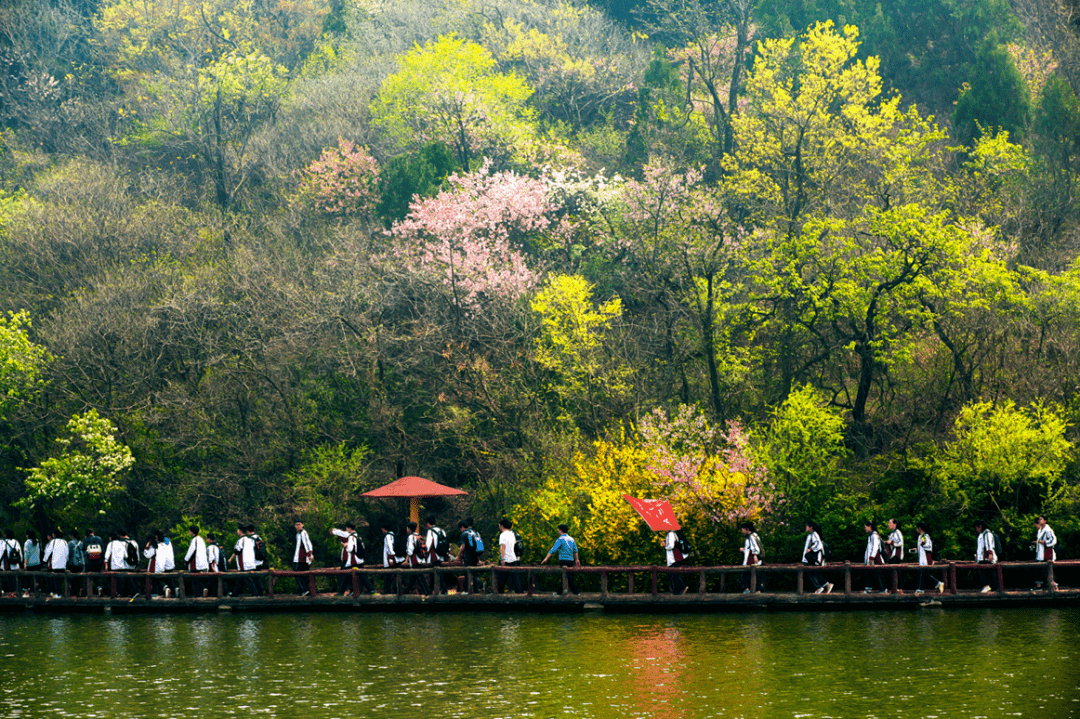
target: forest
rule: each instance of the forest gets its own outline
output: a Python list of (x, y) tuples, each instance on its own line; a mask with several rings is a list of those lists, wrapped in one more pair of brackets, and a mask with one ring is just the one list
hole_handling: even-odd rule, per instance
[(818, 521), (836, 559), (862, 558), (863, 520), (926, 521), (949, 557), (974, 553), (973, 520), (987, 519), (1004, 540), (1007, 558), (1027, 558), (1036, 515), (1047, 514), (1069, 558), (1080, 539), (1080, 215), (1072, 193), (1080, 179), (1080, 43), (1071, 0), (640, 0), (8, 0), (0, 14), (0, 527), (125, 527), (136, 533), (196, 523), (225, 533), (249, 521), (284, 555), (295, 516), (312, 528), (320, 556), (332, 561), (330, 525), (404, 514), (403, 506), (358, 496), (399, 476), (418, 475), (469, 491), (466, 501), (425, 500), (424, 510), (449, 528), (469, 514), (486, 537), (502, 515), (517, 522), (535, 561), (565, 521), (588, 563), (656, 563), (661, 552), (622, 494), (671, 500), (702, 563), (736, 562), (738, 522), (757, 521), (771, 562), (796, 560), (806, 519)]

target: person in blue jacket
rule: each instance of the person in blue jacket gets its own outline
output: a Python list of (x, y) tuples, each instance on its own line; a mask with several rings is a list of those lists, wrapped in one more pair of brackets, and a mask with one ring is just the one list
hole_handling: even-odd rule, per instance
[[(580, 567), (580, 561), (576, 542), (568, 533), (569, 529), (567, 525), (561, 523), (558, 527), (559, 535), (554, 544), (540, 564), (545, 564), (554, 555), (558, 555), (557, 560), (559, 565), (565, 567)], [(578, 594), (573, 573), (567, 573), (568, 587), (573, 594)]]

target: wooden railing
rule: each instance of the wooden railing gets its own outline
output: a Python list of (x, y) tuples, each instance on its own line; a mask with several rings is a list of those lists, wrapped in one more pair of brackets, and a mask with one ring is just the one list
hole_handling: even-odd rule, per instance
[[(36, 599), (55, 590), (63, 597), (83, 596), (116, 599), (122, 596), (142, 596), (149, 600), (162, 586), (169, 586), (177, 599), (198, 598), (189, 596), (187, 586), (204, 585), (210, 598), (221, 599), (240, 592), (250, 579), (265, 580), (265, 596), (272, 600), (280, 596), (278, 582), (283, 578), (293, 579), (312, 596), (318, 595), (318, 579), (348, 577), (353, 598), (361, 597), (361, 574), (370, 581), (384, 582), (384, 594), (400, 596), (409, 578), (424, 579), (431, 594), (441, 595), (443, 582), (457, 587), (459, 576), (464, 578), (462, 594), (488, 593), (514, 573), (524, 578), (524, 596), (538, 595), (538, 581), (554, 576), (563, 595), (570, 591), (571, 579), (599, 578), (599, 598), (638, 596), (644, 598), (661, 595), (660, 577), (677, 574), (683, 577), (690, 594), (715, 595), (741, 591), (743, 578), (748, 577), (749, 590), (756, 593), (764, 580), (770, 593), (802, 595), (814, 592), (807, 584), (807, 573), (819, 573), (834, 584), (833, 594), (851, 595), (863, 593), (853, 585), (853, 577), (879, 573), (893, 594), (903, 586), (903, 576), (930, 572), (930, 587), (944, 581), (943, 593), (954, 595), (959, 589), (958, 572), (970, 570), (991, 570), (996, 581), (995, 591), (1009, 591), (1006, 579), (1015, 579), (1019, 571), (1040, 578), (1047, 593), (1058, 592), (1055, 571), (1071, 568), (1080, 569), (1080, 560), (1054, 562), (1003, 562), (995, 564), (945, 561), (927, 567), (913, 564), (866, 565), (843, 562), (816, 567), (800, 564), (769, 564), (747, 567), (737, 565), (702, 567), (621, 566), (456, 566), (413, 568), (363, 567), (359, 569), (267, 570), (250, 572), (202, 573), (185, 572), (151, 573), (140, 571), (83, 573), (28, 571), (0, 571), (1, 594), (8, 598), (14, 588)], [(1032, 589), (1030, 580), (1022, 587), (1013, 582), (1013, 588)], [(777, 582), (788, 585), (784, 591), (776, 592)], [(645, 575), (644, 587), (637, 579)], [(585, 592), (595, 598), (596, 590)]]

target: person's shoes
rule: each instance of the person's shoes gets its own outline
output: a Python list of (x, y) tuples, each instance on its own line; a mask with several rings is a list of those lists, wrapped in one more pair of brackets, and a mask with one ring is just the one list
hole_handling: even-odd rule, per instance
[(749, 589), (744, 589), (743, 592), (743, 594), (749, 594), (751, 593)]
[(865, 594), (870, 594), (873, 592), (872, 588), (868, 587), (866, 587), (863, 592)]
[(936, 589), (941, 594), (944, 590), (944, 582), (939, 581), (937, 584)]
[(915, 592), (916, 595), (920, 595), (924, 594), (924, 590), (920, 589), (916, 589)]
[(205, 587), (202, 591), (202, 597), (204, 597), (204, 598), (208, 597), (208, 589), (206, 588)]
[(306, 590), (302, 592), (301, 593), (299, 596), (304, 597), (309, 596), (310, 592), (309, 590)]
[(820, 594), (824, 593), (825, 589), (824, 585), (815, 590), (814, 594)]
[(823, 588), (824, 589), (824, 593), (828, 594), (829, 592), (830, 594), (834, 587), (835, 586), (831, 583), (826, 583)]
[(890, 594), (890, 590), (886, 589), (883, 589), (879, 591), (882, 594)]
[(980, 591), (981, 594), (991, 593), (992, 589), (989, 585), (985, 585)]
[(171, 588), (167, 587), (164, 590), (165, 599), (166, 598), (171, 598)]

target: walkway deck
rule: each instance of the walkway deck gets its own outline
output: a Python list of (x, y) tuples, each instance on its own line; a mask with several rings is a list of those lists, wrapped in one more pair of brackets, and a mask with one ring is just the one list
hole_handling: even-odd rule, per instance
[[(968, 586), (986, 566), (968, 562), (943, 562), (928, 568), (905, 564), (873, 568), (893, 589), (887, 594), (866, 594), (851, 584), (867, 567), (848, 563), (827, 565), (819, 570), (835, 586), (831, 594), (815, 594), (804, 579), (810, 570), (802, 565), (767, 565), (754, 568), (748, 578), (755, 590), (763, 578), (770, 590), (741, 593), (741, 581), (749, 571), (741, 566), (687, 567), (676, 570), (691, 587), (686, 594), (676, 596), (664, 591), (668, 568), (651, 566), (562, 568), (554, 567), (521, 567), (512, 570), (492, 567), (421, 569), (363, 569), (364, 575), (381, 586), (390, 580), (390, 593), (368, 594), (360, 591), (359, 572), (323, 569), (306, 572), (276, 571), (193, 575), (184, 571), (155, 576), (144, 573), (55, 574), (40, 572), (0, 572), (0, 583), (9, 588), (15, 578), (28, 590), (28, 596), (5, 594), (0, 598), (0, 612), (53, 612), (146, 613), (238, 611), (431, 611), (570, 612), (595, 611), (626, 612), (710, 612), (772, 610), (828, 611), (858, 609), (915, 609), (928, 607), (997, 606), (1080, 606), (1080, 589), (1055, 586), (1056, 577), (1080, 584), (1080, 560), (1054, 563), (1006, 562), (991, 567), (1002, 590), (984, 593)], [(458, 577), (464, 589), (471, 585), (475, 591), (423, 594), (400, 592), (405, 577), (425, 578), (434, 587), (437, 572), (452, 586)], [(519, 572), (532, 590), (521, 594), (491, 593), (496, 574)], [(919, 571), (927, 571), (945, 581), (944, 591), (921, 594), (900, 587), (914, 585)], [(261, 577), (268, 588), (266, 596), (230, 596), (230, 588), (239, 589), (246, 577)], [(340, 597), (326, 593), (344, 575), (351, 578), (354, 592)], [(155, 596), (161, 577), (171, 584), (179, 596), (168, 598)], [(209, 596), (189, 597), (193, 577), (207, 583)], [(566, 591), (571, 573), (584, 590), (577, 595)], [(295, 593), (298, 581), (312, 593), (308, 596), (281, 593), (284, 587)], [(104, 596), (86, 596), (100, 580)], [(123, 596), (125, 584), (140, 591), (135, 597)], [(1048, 589), (1031, 589), (1037, 579)], [(47, 589), (61, 590), (53, 597)]]

